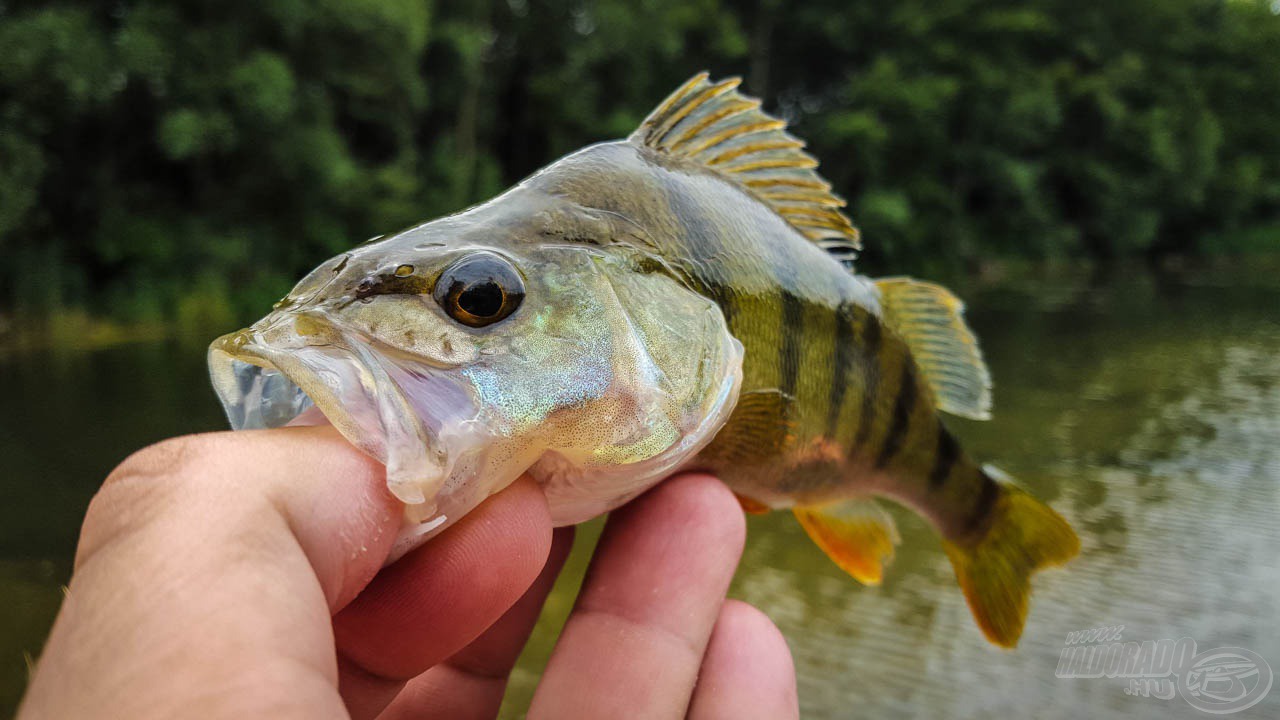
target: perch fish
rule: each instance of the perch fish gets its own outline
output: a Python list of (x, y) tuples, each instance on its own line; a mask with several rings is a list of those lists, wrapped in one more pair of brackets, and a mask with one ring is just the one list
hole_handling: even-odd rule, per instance
[(730, 80), (712, 83), (703, 72), (672, 93), (626, 140), (596, 144), (570, 154), (482, 205), (361, 244), (309, 273), (262, 321), (214, 341), (208, 354), (213, 383), (234, 428), (280, 427), (314, 405), (354, 445), (386, 464), (389, 488), (405, 505), (405, 520), (392, 559), (430, 538), (526, 472), (543, 486), (556, 524), (576, 524), (622, 505), (677, 469), (706, 469), (721, 477), (750, 512), (789, 508), (819, 547), (858, 581), (877, 585), (899, 536), (877, 499), (893, 500), (924, 517), (938, 532), (977, 623), (994, 644), (1014, 646), (1027, 616), (1031, 572), (1067, 561), (1079, 551), (1077, 535), (1055, 511), (969, 458), (938, 413), (988, 418), (991, 382), (976, 341), (962, 319), (962, 304), (944, 287), (903, 277), (871, 280), (852, 270), (859, 237), (804, 145)]

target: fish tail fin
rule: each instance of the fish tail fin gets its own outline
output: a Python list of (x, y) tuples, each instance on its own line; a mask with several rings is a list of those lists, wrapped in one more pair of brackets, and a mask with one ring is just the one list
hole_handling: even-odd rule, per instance
[(1064, 564), (1079, 552), (1079, 539), (1068, 523), (1050, 507), (1014, 486), (1002, 483), (985, 531), (978, 539), (967, 542), (944, 540), (943, 544), (975, 620), (990, 642), (1006, 648), (1015, 647), (1022, 632), (1029, 605), (1030, 575), (1042, 567)]

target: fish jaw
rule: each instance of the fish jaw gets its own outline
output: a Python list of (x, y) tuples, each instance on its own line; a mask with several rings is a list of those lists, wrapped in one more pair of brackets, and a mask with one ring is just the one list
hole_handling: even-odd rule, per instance
[[(388, 489), (405, 505), (405, 526), (414, 528), (429, 520), (442, 529), (445, 522), (459, 517), (474, 504), (462, 496), (478, 495), (482, 499), (505, 479), (480, 474), (487, 464), (483, 457), (494, 443), (481, 416), (483, 410), (468, 387), (453, 373), (418, 362), (410, 363), (371, 347), (369, 341), (302, 313), (275, 313), (249, 328), (221, 337), (211, 345), (208, 357), (212, 381), (234, 430), (282, 427), (313, 406), (356, 447), (386, 465)], [(513, 481), (520, 471), (514, 471), (505, 482)]]

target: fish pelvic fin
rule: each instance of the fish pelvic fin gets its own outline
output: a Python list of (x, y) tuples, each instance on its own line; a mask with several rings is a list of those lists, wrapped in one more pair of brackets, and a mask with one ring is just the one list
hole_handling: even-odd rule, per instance
[(842, 569), (861, 583), (874, 586), (881, 584), (884, 566), (893, 558), (894, 546), (901, 540), (891, 517), (873, 498), (861, 498), (836, 504), (817, 507), (799, 507), (792, 511), (811, 539)]
[(771, 509), (768, 505), (749, 496), (736, 493), (734, 494), (745, 514), (760, 515), (769, 513)]
[(942, 541), (974, 618), (988, 640), (1004, 648), (1016, 647), (1024, 626), (1029, 604), (1031, 574), (1042, 567), (1064, 564), (1078, 554), (1080, 545), (1078, 537), (1066, 521), (1050, 507), (1012, 485), (1002, 483), (984, 533), (974, 541)]
[(977, 341), (963, 319), (964, 304), (943, 286), (903, 277), (877, 279), (885, 321), (903, 338), (929, 386), (939, 409), (952, 414), (973, 419), (985, 420), (990, 418), (992, 381)]
[(860, 247), (859, 233), (841, 209), (846, 204), (816, 172), (817, 160), (803, 150), (804, 142), (786, 132), (786, 122), (760, 110), (760, 100), (746, 96), (737, 90), (742, 79), (734, 77), (713, 83), (705, 71), (695, 76), (664, 100), (629, 138), (631, 142), (667, 156), (692, 161), (738, 184), (782, 216), (793, 228), (849, 266)]

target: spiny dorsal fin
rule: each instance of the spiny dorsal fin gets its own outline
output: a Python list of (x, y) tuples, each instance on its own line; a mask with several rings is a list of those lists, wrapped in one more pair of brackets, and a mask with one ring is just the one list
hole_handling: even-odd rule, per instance
[(914, 359), (932, 390), (939, 409), (952, 414), (975, 419), (989, 419), (991, 404), (991, 379), (976, 339), (963, 320), (963, 303), (944, 287), (934, 284), (901, 277), (876, 280), (886, 321), (906, 342)]
[(692, 160), (736, 182), (779, 213), (790, 225), (844, 262), (848, 262), (860, 247), (858, 232), (840, 209), (846, 204), (816, 172), (817, 160), (803, 150), (804, 142), (786, 132), (786, 122), (760, 111), (760, 100), (745, 96), (736, 89), (742, 80), (735, 77), (712, 83), (706, 71), (693, 77), (660, 104), (631, 136), (631, 141), (670, 156)]

